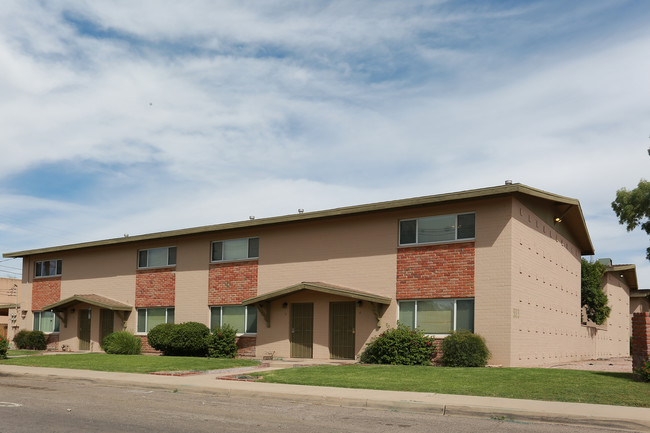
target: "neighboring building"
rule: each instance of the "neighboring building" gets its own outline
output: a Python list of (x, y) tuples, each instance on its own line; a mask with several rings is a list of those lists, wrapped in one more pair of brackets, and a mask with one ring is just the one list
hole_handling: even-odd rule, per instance
[(21, 282), (19, 279), (7, 278), (0, 278), (0, 337), (8, 337), (10, 327), (16, 322), (17, 302), (17, 296), (18, 288)]
[[(230, 322), (242, 332), (239, 342), (243, 354), (289, 358), (355, 358), (368, 341), (399, 320), (442, 338), (454, 329), (469, 329), (484, 336), (493, 355), (489, 363), (507, 366), (534, 366), (588, 358), (628, 355), (629, 321), (599, 329), (581, 324), (580, 282), (581, 256), (595, 254), (578, 201), (515, 183), (496, 187), (158, 233), (4, 254), (24, 259), (20, 327), (47, 331), (52, 345), (65, 349), (98, 351), (101, 338), (114, 330), (127, 329), (146, 339), (146, 332), (158, 323), (197, 321), (212, 327)], [(630, 300), (623, 297), (625, 280), (613, 279), (607, 285), (614, 314), (628, 314)]]
[(634, 313), (643, 313), (650, 312), (650, 290), (641, 290), (637, 288), (639, 287), (634, 287), (635, 290), (632, 290), (630, 294), (630, 311), (629, 309), (630, 321)]

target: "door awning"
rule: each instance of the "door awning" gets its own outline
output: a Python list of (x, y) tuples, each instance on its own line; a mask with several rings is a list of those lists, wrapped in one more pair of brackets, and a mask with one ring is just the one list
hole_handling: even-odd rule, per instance
[(127, 304), (95, 294), (87, 294), (85, 295), (75, 295), (57, 302), (42, 307), (41, 311), (53, 311), (56, 316), (60, 319), (63, 324), (67, 327), (67, 310), (68, 308), (78, 304), (85, 304), (109, 310), (116, 311), (121, 315), (123, 321), (125, 321), (134, 307)]
[(83, 303), (114, 311), (130, 311), (134, 308), (127, 304), (95, 294), (89, 294), (85, 295), (74, 295), (70, 297), (42, 307), (42, 311), (63, 311), (72, 306), (81, 303)]
[(304, 290), (319, 292), (351, 298), (358, 300), (364, 300), (370, 302), (387, 305), (391, 304), (391, 298), (377, 295), (348, 288), (321, 282), (303, 282), (298, 284), (247, 299), (242, 302), (243, 305), (250, 305), (266, 301), (270, 301)]
[(0, 304), (0, 316), (6, 316), (9, 314), (9, 310), (12, 309), (18, 308), (19, 306), (19, 304)]
[(360, 301), (367, 301), (370, 305), (378, 323), (382, 314), (382, 309), (391, 303), (391, 298), (377, 295), (370, 293), (321, 282), (304, 282), (247, 299), (242, 302), (243, 305), (255, 305), (265, 321), (268, 329), (271, 325), (271, 310), (270, 306), (272, 301), (300, 291), (312, 291), (349, 298)]

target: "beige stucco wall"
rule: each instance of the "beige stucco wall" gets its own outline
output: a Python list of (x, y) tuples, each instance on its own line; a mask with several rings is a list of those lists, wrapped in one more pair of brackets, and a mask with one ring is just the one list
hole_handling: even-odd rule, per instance
[[(20, 295), (21, 308), (26, 311), (26, 318), (19, 320), (22, 328), (32, 329), (31, 296), (34, 260), (64, 259), (60, 299), (79, 294), (97, 294), (134, 306), (138, 249), (177, 246), (175, 322), (196, 321), (209, 325), (208, 280), (211, 241), (254, 236), (260, 237), (260, 254), (258, 272), (258, 295), (304, 282), (323, 282), (390, 297), (391, 305), (383, 308), (379, 323), (367, 301), (356, 306), (356, 353), (360, 353), (367, 341), (397, 321), (397, 304), (395, 297), (399, 219), (476, 211), (475, 270), (475, 331), (484, 336), (493, 355), (489, 363), (507, 366), (541, 365), (597, 356), (603, 353), (619, 353), (622, 349), (622, 332), (629, 334), (618, 314), (609, 320), (607, 332), (580, 325), (580, 251), (552, 223), (552, 212), (541, 211), (537, 203), (523, 203), (509, 196), (499, 198), (461, 202), (450, 205), (433, 205), (346, 217), (244, 229), (67, 252), (50, 256), (33, 257), (24, 259), (24, 279)], [(289, 307), (283, 308), (282, 303), (314, 302), (314, 358), (329, 358), (329, 303), (349, 299), (313, 292), (301, 292), (271, 302), (271, 328), (267, 328), (264, 320), (258, 313), (257, 357), (271, 351), (278, 357), (289, 358)], [(89, 306), (78, 305), (68, 316), (67, 327), (61, 327), (60, 343), (77, 349), (78, 314)], [(92, 308), (92, 349), (99, 350), (99, 308)], [(613, 304), (624, 304), (623, 289), (612, 282), (606, 286)], [(115, 315), (115, 329), (125, 328), (135, 333), (137, 315), (134, 309), (125, 325)]]

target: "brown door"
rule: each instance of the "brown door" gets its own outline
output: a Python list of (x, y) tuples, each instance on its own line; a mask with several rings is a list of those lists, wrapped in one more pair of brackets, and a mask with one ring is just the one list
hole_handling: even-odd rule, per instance
[(354, 359), (355, 355), (355, 302), (332, 302), (330, 305), (330, 357), (333, 359)]
[(8, 330), (8, 326), (7, 324), (4, 324), (0, 325), (0, 337), (6, 338), (7, 336)]
[(299, 303), (291, 305), (290, 342), (291, 357), (296, 358), (313, 358), (313, 303)]
[(100, 345), (103, 345), (104, 338), (109, 334), (113, 333), (114, 325), (114, 312), (111, 310), (102, 309), (100, 312)]
[(91, 309), (79, 309), (79, 330), (78, 334), (79, 342), (79, 350), (90, 350), (90, 344), (91, 322)]

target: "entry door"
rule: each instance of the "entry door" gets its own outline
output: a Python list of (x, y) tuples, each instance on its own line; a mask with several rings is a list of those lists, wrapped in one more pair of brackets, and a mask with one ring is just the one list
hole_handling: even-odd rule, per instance
[(313, 303), (299, 303), (291, 305), (290, 341), (291, 349), (291, 357), (296, 358), (313, 358)]
[(103, 345), (104, 338), (109, 334), (113, 333), (114, 325), (114, 312), (111, 310), (102, 309), (100, 312), (100, 345)]
[(355, 355), (355, 302), (332, 302), (330, 305), (330, 357), (333, 359), (354, 359)]
[(90, 344), (91, 322), (91, 309), (79, 309), (79, 330), (78, 334), (79, 342), (79, 350), (90, 350)]

